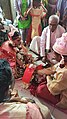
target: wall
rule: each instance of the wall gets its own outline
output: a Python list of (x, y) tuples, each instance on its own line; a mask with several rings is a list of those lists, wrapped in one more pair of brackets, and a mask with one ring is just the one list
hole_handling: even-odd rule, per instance
[(9, 19), (13, 21), (14, 21), (14, 20), (16, 16), (16, 11), (14, 9), (14, 0), (0, 0), (0, 6), (4, 7), (3, 8), (3, 10), (5, 14), (5, 18)]
[(16, 12), (14, 8), (14, 0), (10, 0), (11, 8), (12, 16), (13, 22), (16, 17)]
[(3, 8), (4, 14), (5, 12), (5, 17), (8, 19), (12, 20), (12, 16), (10, 4), (10, 0), (0, 0), (0, 6), (4, 7)]

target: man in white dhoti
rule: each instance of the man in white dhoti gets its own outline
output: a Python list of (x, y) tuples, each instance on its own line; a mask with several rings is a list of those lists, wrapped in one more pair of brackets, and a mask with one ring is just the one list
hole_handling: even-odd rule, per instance
[[(44, 29), (42, 32), (42, 34), (39, 38), (39, 36), (34, 37), (32, 40), (31, 44), (30, 45), (30, 49), (35, 52), (39, 54), (40, 54), (41, 57), (45, 57), (46, 51), (49, 55), (48, 56), (48, 59), (50, 59), (50, 62), (53, 56), (52, 47), (54, 44), (56, 40), (56, 38), (58, 38), (62, 36), (62, 35), (65, 31), (65, 29), (61, 26), (59, 24), (59, 17), (56, 15), (51, 15), (49, 18), (49, 26), (48, 26), (45, 28)], [(50, 54), (49, 52), (50, 50)], [(51, 54), (52, 52), (52, 56)]]

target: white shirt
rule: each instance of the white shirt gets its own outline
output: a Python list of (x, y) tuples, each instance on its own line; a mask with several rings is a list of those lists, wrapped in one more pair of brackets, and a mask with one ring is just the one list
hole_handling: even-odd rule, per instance
[[(50, 39), (48, 39), (48, 37), (49, 36), (50, 38), (49, 33), (49, 29), (50, 31), (49, 26), (48, 26), (45, 28), (44, 29), (41, 36), (40, 45), (40, 54), (41, 56), (45, 56), (45, 54), (46, 44), (47, 40), (50, 40)], [(65, 29), (61, 26), (59, 24), (54, 32), (51, 32), (51, 40), (50, 42), (51, 47), (51, 49), (54, 44), (57, 38), (61, 37), (62, 35), (65, 31)]]

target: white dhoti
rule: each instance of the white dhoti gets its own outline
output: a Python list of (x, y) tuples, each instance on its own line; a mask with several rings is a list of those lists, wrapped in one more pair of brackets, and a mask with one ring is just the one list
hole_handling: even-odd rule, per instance
[(40, 36), (35, 36), (32, 40), (30, 44), (30, 47), (29, 48), (33, 51), (38, 54), (40, 54), (40, 38), (41, 40)]

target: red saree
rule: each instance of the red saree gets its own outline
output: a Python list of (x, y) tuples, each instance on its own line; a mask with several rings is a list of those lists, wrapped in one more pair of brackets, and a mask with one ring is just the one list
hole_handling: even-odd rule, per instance
[(14, 50), (13, 51), (12, 47), (9, 46), (9, 41), (5, 41), (7, 42), (4, 42), (0, 48), (0, 59), (4, 58), (5, 59), (9, 62), (12, 69), (13, 74), (15, 75), (16, 61), (16, 54)]

